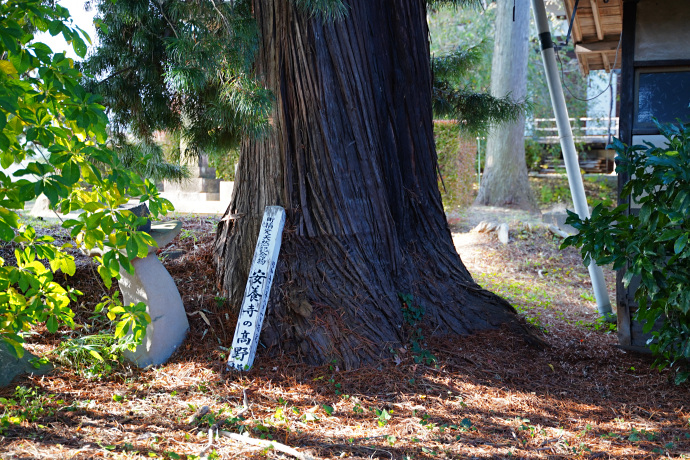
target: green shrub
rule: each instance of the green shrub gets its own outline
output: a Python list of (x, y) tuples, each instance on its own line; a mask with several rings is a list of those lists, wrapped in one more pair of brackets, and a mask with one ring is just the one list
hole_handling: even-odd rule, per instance
[(535, 171), (539, 172), (543, 163), (543, 158), (547, 153), (543, 146), (533, 138), (527, 137), (525, 139), (525, 157), (527, 169), (530, 171)]
[(438, 184), (442, 197), (444, 208), (448, 209), (468, 206), (474, 200), (475, 194), (474, 186), (476, 178), (476, 142), (474, 138), (463, 135), (460, 124), (447, 121), (435, 121), (434, 130), (439, 167), (443, 182), (439, 177)]
[(591, 218), (583, 221), (570, 212), (567, 222), (579, 230), (579, 234), (566, 239), (562, 245), (580, 247), (586, 266), (593, 259), (598, 265), (613, 264), (614, 269), (626, 269), (622, 280), (627, 288), (633, 277), (639, 277), (640, 284), (634, 295), (639, 307), (635, 318), (644, 324), (645, 332), (649, 332), (657, 320), (664, 322), (659, 331), (652, 331), (653, 340), (648, 344), (657, 357), (656, 365), (663, 368), (669, 365), (676, 367), (676, 382), (681, 383), (689, 377), (690, 338), (690, 243), (690, 130), (688, 126), (677, 125), (663, 126), (656, 124), (668, 143), (666, 148), (639, 145), (628, 147), (616, 139), (613, 144), (617, 154), (617, 172), (630, 178), (622, 190), (622, 195), (636, 200), (640, 204), (639, 213), (630, 213), (626, 204), (611, 210), (600, 204), (594, 208)]
[[(54, 333), (62, 326), (74, 327), (74, 313), (69, 305), (80, 292), (62, 286), (54, 281), (54, 274), (59, 270), (70, 276), (75, 273), (74, 257), (67, 252), (68, 248), (100, 249), (104, 255), (97, 258), (98, 272), (108, 287), (119, 274), (120, 266), (132, 274), (131, 259), (145, 256), (155, 241), (147, 234), (136, 229), (147, 220), (119, 207), (135, 196), (148, 203), (154, 217), (172, 206), (159, 197), (155, 186), (126, 167), (107, 143), (107, 117), (98, 95), (87, 92), (81, 84), (82, 75), (65, 53), (55, 53), (45, 44), (34, 41), (33, 30), (47, 31), (53, 36), (61, 34), (80, 57), (86, 54), (85, 33), (66, 25), (70, 15), (65, 8), (39, 0), (7, 0), (0, 3), (0, 105), (0, 165), (4, 168), (24, 161), (25, 167), (10, 175), (0, 170), (0, 241), (15, 244), (15, 265), (8, 264), (0, 257), (0, 338), (12, 346), (18, 356), (22, 356), (24, 336), (36, 324), (45, 324), (49, 332)], [(78, 219), (66, 219), (62, 225), (69, 230), (74, 242), (59, 246), (50, 236), (39, 236), (32, 226), (21, 222), (18, 214), (28, 202), (41, 194), (48, 198), (53, 209), (59, 209), (62, 213), (80, 212)], [(108, 306), (109, 319), (117, 321), (115, 335), (122, 338), (131, 330), (135, 338), (142, 338), (148, 318), (143, 304), (126, 306), (111, 302)]]
[(214, 167), (216, 172), (216, 178), (227, 181), (235, 181), (235, 169), (239, 160), (240, 152), (239, 148), (237, 149), (233, 149), (223, 154), (215, 154), (209, 155), (209, 162), (210, 166)]

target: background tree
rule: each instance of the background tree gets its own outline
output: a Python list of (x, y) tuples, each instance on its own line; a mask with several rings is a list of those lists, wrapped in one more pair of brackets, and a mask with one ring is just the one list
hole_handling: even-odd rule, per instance
[[(498, 2), (489, 2), (484, 9), (470, 8), (457, 8), (446, 5), (435, 9), (429, 13), (429, 22), (432, 56), (440, 56), (456, 49), (480, 49), (480, 59), (471, 66), (472, 71), (461, 75), (460, 86), (469, 86), (479, 92), (490, 92), (492, 61), (496, 31), (495, 19)], [(544, 72), (538, 48), (536, 37), (531, 37), (528, 50), (527, 93), (526, 99), (529, 103), (526, 109), (527, 123), (536, 118), (554, 118), (548, 89), (544, 84)], [(569, 112), (576, 119), (587, 115), (587, 81), (580, 73), (571, 40), (569, 45), (561, 48), (558, 54), (561, 67), (561, 76), (565, 90), (565, 94)], [(529, 142), (528, 168), (538, 168), (546, 158), (560, 157), (560, 149), (557, 145), (551, 146), (539, 144), (535, 142)], [(565, 42), (566, 22), (552, 15), (550, 18), (555, 41), (560, 43)], [(528, 128), (525, 134), (538, 136)], [(555, 0), (547, 0), (554, 4)]]
[[(537, 210), (536, 202), (529, 184), (525, 158), (524, 130), (525, 122), (524, 115), (520, 115), (514, 122), (490, 128), (489, 132), (484, 170), (480, 188), (475, 203), (483, 205), (500, 206), (508, 205), (531, 210)], [(491, 94), (496, 97), (510, 97), (515, 101), (523, 101), (527, 93), (527, 65), (529, 41), (530, 7), (526, 0), (514, 5), (510, 2), (500, 0), (497, 7), (494, 50), (492, 62), (491, 85)]]
[[(289, 219), (261, 341), (274, 349), (298, 353), (314, 364), (337, 358), (348, 368), (376, 360), (406, 339), (402, 306), (424, 314), (424, 324), (437, 333), (467, 333), (506, 324), (524, 333), (512, 308), (504, 300), (480, 288), (471, 278), (454, 249), (436, 184), (436, 162), (432, 123), (432, 82), (425, 3), (413, 0), (399, 1), (256, 0), (235, 2), (219, 8), (223, 16), (252, 13), (258, 31), (257, 54), (252, 68), (236, 68), (255, 91), (244, 94), (273, 95), (269, 112), (253, 111), (272, 123), (261, 135), (244, 139), (233, 200), (218, 228), (215, 250), (220, 285), (234, 306), (240, 306), (263, 211), (268, 204), (285, 206)], [(187, 62), (175, 60), (173, 30), (184, 29), (173, 20), (174, 2), (144, 3), (129, 1), (130, 10), (144, 9), (123, 44), (131, 55), (143, 55), (135, 38), (167, 42), (148, 68), (116, 65), (106, 68), (114, 82), (126, 74), (134, 88), (124, 89), (135, 99), (155, 87), (168, 106), (160, 110), (183, 125), (185, 112), (195, 125), (194, 113), (201, 108), (187, 91), (166, 95), (169, 69)], [(215, 101), (212, 90), (233, 101), (233, 89), (226, 78), (208, 89), (206, 101)], [(114, 14), (101, 17), (105, 24), (125, 21)], [(231, 112), (217, 122), (233, 121), (237, 107), (227, 107)], [(134, 26), (142, 21), (152, 26), (140, 35)], [(219, 30), (220, 36), (233, 36), (231, 28)], [(158, 86), (145, 86), (152, 74)], [(109, 2), (98, 6), (111, 12)], [(199, 9), (210, 3), (197, 2)], [(219, 133), (230, 127), (218, 126)], [(146, 74), (149, 67), (158, 73)]]

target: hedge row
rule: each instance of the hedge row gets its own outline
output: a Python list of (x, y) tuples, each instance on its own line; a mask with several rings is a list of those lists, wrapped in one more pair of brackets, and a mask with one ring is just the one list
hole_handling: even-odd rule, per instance
[(477, 146), (475, 138), (463, 134), (459, 124), (444, 120), (437, 120), (434, 124), (434, 130), (439, 167), (442, 179), (438, 178), (438, 184), (442, 197), (444, 208), (447, 210), (460, 207), (466, 207), (470, 205), (476, 196), (476, 158)]

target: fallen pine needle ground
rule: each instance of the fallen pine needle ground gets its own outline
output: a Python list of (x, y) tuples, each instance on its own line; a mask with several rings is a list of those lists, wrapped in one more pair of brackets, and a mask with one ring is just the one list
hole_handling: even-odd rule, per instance
[[(0, 389), (0, 456), (4, 459), (270, 458), (358, 459), (507, 458), (538, 459), (579, 458), (626, 459), (690, 458), (690, 401), (688, 387), (671, 384), (672, 372), (651, 369), (652, 358), (627, 353), (616, 347), (616, 335), (607, 324), (598, 322), (587, 274), (576, 251), (558, 251), (559, 240), (544, 229), (511, 224), (511, 243), (502, 246), (493, 234), (455, 233), (456, 248), (473, 276), (483, 286), (507, 298), (550, 346), (543, 350), (528, 347), (521, 339), (502, 329), (464, 337), (432, 337), (423, 345), (436, 360), (435, 364), (416, 363), (411, 350), (399, 348), (377, 366), (351, 371), (340, 370), (336, 362), (322, 367), (305, 366), (290, 356), (267, 357), (259, 353), (253, 369), (246, 373), (225, 373), (224, 366), (236, 319), (216, 290), (211, 255), (215, 219), (187, 217), (182, 235), (160, 254), (182, 295), (190, 322), (190, 335), (168, 364), (144, 370), (122, 366), (100, 376), (69, 367), (59, 367), (47, 375), (19, 377), (10, 388)], [(82, 318), (87, 323), (89, 302), (99, 299), (103, 288), (95, 287), (88, 261), (84, 261), (70, 283), (84, 292)], [(64, 337), (37, 330), (29, 348), (36, 353), (52, 351)], [(610, 293), (614, 297), (615, 275), (606, 270)]]

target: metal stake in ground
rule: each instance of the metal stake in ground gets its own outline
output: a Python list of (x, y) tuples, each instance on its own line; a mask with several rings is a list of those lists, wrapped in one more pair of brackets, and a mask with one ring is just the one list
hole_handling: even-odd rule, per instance
[(228, 360), (228, 369), (243, 370), (249, 370), (253, 363), (257, 347), (277, 261), (282, 239), (282, 233), (285, 222), (285, 210), (279, 206), (266, 206), (251, 266), (243, 300)]
[[(554, 47), (549, 29), (549, 25), (543, 0), (532, 0), (533, 11), (541, 46), (541, 53), (547, 81), (555, 116), (562, 150), (575, 211), (582, 220), (590, 217), (584, 187), (580, 173), (577, 153), (574, 142), (562, 86), (558, 76)], [(613, 321), (612, 309), (605, 282), (602, 269), (592, 261), (588, 268), (599, 313), (607, 320)]]

